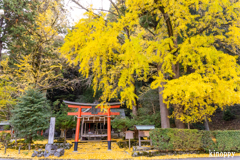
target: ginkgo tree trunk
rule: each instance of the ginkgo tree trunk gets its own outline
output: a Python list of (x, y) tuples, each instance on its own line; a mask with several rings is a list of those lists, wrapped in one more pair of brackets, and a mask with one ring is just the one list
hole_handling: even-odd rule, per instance
[[(139, 80), (147, 81), (151, 78), (155, 79), (151, 84), (152, 89), (159, 88), (162, 102), (168, 107), (171, 105), (176, 106), (172, 116), (181, 121), (181, 124), (202, 121), (205, 117), (213, 114), (217, 107), (234, 104), (240, 102), (239, 91), (239, 65), (237, 64), (238, 50), (240, 39), (235, 33), (240, 33), (239, 25), (240, 15), (239, 7), (240, 2), (227, 0), (183, 0), (179, 1), (171, 0), (162, 1), (144, 0), (127, 0), (124, 7), (120, 10), (116, 9), (114, 13), (124, 12), (124, 14), (120, 14), (115, 21), (107, 21), (107, 15), (103, 13), (96, 15), (91, 8), (87, 10), (86, 18), (80, 20), (73, 30), (69, 32), (65, 39), (65, 43), (61, 49), (62, 55), (68, 59), (68, 63), (79, 65), (81, 73), (87, 77), (90, 73), (94, 75), (92, 86), (95, 90), (100, 89), (103, 91), (102, 102), (108, 102), (111, 98), (115, 98), (120, 91), (120, 101), (125, 102), (130, 108), (135, 102), (136, 95), (134, 91), (135, 89), (131, 82), (133, 81), (132, 74), (136, 74)], [(167, 113), (165, 112), (164, 120), (165, 128), (169, 127)], [(162, 66), (156, 71), (152, 70), (152, 64), (157, 64)], [(141, 24), (141, 17), (146, 14), (149, 16), (145, 20), (145, 25)], [(183, 68), (180, 75), (179, 64)], [(192, 72), (187, 72), (187, 68), (191, 68)], [(235, 56), (229, 55), (230, 50)], [(176, 39), (179, 40), (175, 46)]]

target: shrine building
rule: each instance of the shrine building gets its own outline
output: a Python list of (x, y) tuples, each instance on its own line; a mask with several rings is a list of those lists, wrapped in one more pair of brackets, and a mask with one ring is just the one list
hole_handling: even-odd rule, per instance
[(77, 122), (75, 134), (75, 138), (74, 151), (77, 151), (78, 141), (79, 143), (79, 138), (80, 136), (80, 140), (101, 140), (107, 138), (108, 144), (108, 150), (111, 150), (111, 135), (112, 131), (111, 124), (111, 120), (118, 115), (125, 117), (125, 114), (124, 109), (120, 109), (120, 105), (122, 105), (118, 102), (114, 103), (108, 103), (109, 108), (105, 109), (106, 110), (102, 112), (100, 107), (96, 108), (98, 104), (90, 103), (82, 103), (66, 101), (62, 101), (71, 108), (76, 108), (76, 112), (69, 112), (68, 115), (74, 116), (77, 118)]

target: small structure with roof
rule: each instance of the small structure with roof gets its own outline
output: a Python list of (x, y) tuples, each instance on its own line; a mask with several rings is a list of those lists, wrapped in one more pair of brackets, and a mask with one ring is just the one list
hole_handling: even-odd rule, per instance
[(128, 139), (129, 141), (129, 150), (131, 145), (130, 143), (130, 139), (134, 139), (134, 131), (125, 131), (125, 139)]
[(141, 142), (145, 141), (146, 142), (150, 142), (150, 145), (152, 145), (152, 141), (151, 139), (149, 140), (141, 140), (141, 137), (150, 137), (149, 134), (150, 130), (155, 129), (155, 125), (134, 125), (135, 135), (136, 136), (139, 138), (139, 147), (141, 147)]
[(4, 130), (4, 126), (9, 125), (10, 125), (9, 121), (3, 121), (1, 122), (0, 123), (0, 131), (3, 131)]
[[(77, 102), (63, 101), (68, 107), (77, 109), (77, 112), (68, 112), (68, 115), (76, 116), (77, 118), (77, 123), (76, 127), (75, 136), (74, 151), (77, 151), (79, 137), (80, 125), (80, 119), (82, 119), (81, 132), (81, 139), (84, 138), (94, 138), (94, 139), (98, 138), (107, 137), (108, 145), (108, 150), (111, 150), (111, 119), (116, 115), (120, 115), (122, 111), (125, 115), (124, 111), (118, 110), (116, 109), (120, 108), (121, 103), (117, 102), (104, 104), (105, 105), (110, 106), (109, 107), (105, 109), (105, 112), (101, 110), (98, 106), (98, 104), (92, 103), (81, 103)], [(107, 124), (107, 129), (103, 128), (100, 127), (104, 127), (106, 122)], [(96, 127), (91, 127), (91, 123), (92, 125), (94, 122)], [(87, 126), (87, 122), (88, 124), (90, 126)], [(100, 124), (102, 123), (103, 125)]]
[[(92, 112), (92, 108), (83, 108), (81, 113), (85, 113), (89, 112), (93, 114), (91, 115), (81, 115), (81, 123), (80, 136), (80, 140), (101, 140), (107, 137), (107, 116), (105, 115), (97, 115)], [(111, 113), (119, 113), (121, 117), (125, 117), (125, 114), (124, 109), (116, 108), (112, 108), (111, 111)], [(102, 112), (100, 108), (95, 108), (93, 109), (97, 109), (97, 112), (95, 113), (100, 113)], [(111, 115), (111, 120), (113, 119), (115, 115)]]

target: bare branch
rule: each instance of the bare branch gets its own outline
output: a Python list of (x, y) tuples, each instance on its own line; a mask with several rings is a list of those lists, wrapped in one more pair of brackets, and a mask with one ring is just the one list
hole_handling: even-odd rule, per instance
[(102, 9), (92, 9), (94, 10), (98, 10), (108, 12), (114, 15), (119, 16), (117, 14), (111, 11)]
[(121, 15), (118, 8), (117, 7), (113, 2), (112, 0), (109, 0), (114, 7), (117, 11), (120, 17), (120, 15)]
[(75, 0), (72, 0), (75, 4), (79, 6), (83, 9), (84, 9), (88, 12), (90, 12), (89, 9), (88, 9), (79, 3)]
[(154, 37), (155, 35), (150, 29), (146, 28), (146, 30), (150, 32)]
[(130, 40), (130, 33), (128, 28), (126, 27), (124, 27), (124, 29), (126, 33), (129, 40)]
[[(85, 7), (75, 0), (72, 0), (72, 1), (83, 9), (87, 11), (88, 12), (90, 12), (90, 10)], [(100, 16), (95, 13), (94, 14), (98, 16)]]

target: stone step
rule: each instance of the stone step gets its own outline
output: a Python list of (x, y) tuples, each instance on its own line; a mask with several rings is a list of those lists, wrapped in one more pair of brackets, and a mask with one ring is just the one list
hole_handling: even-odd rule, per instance
[(142, 147), (137, 146), (133, 146), (133, 151), (145, 151), (154, 150), (154, 147), (150, 146), (140, 146)]
[[(129, 146), (129, 140), (120, 140), (122, 141), (118, 141), (117, 144), (119, 147), (120, 148), (128, 148)], [(138, 146), (139, 144), (138, 140), (132, 140), (130, 141), (131, 147)], [(141, 145), (144, 146), (150, 146), (150, 142), (142, 142)]]
[(132, 157), (136, 157), (143, 156), (150, 157), (155, 156), (161, 153), (159, 152), (161, 151), (155, 150), (150, 150), (146, 151), (133, 151), (132, 153)]

